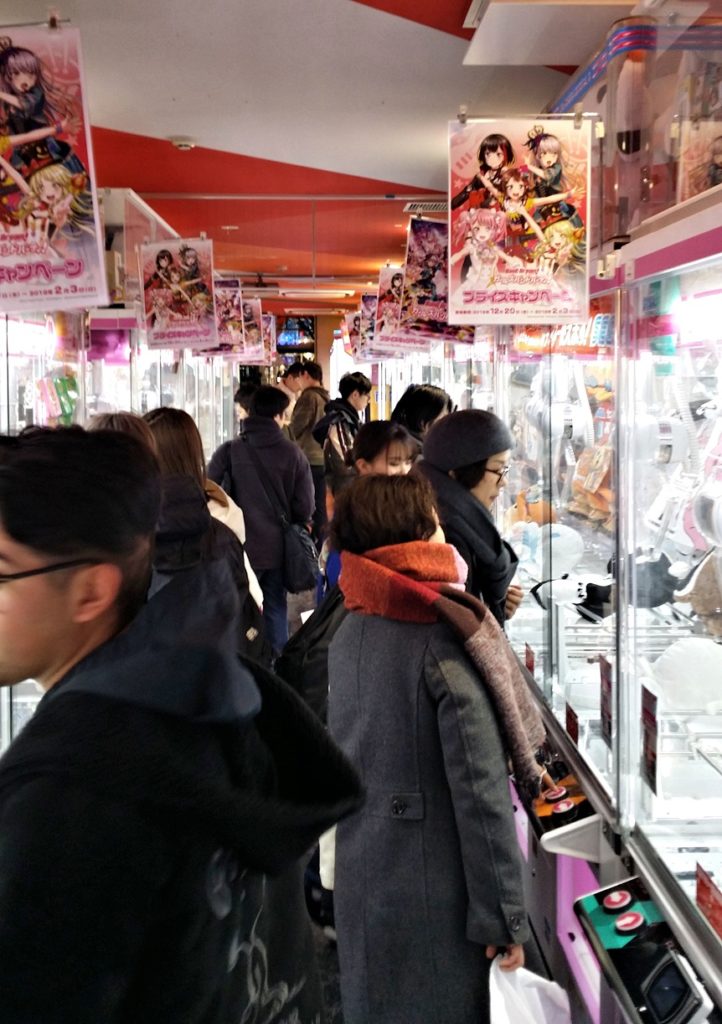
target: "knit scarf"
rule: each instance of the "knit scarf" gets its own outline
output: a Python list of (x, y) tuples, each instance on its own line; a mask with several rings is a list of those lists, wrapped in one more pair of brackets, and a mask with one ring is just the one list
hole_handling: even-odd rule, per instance
[(517, 661), (499, 624), (483, 603), (462, 589), (467, 567), (452, 545), (423, 542), (409, 542), (368, 551), (362, 557), (345, 551), (341, 557), (342, 568), (339, 582), (347, 609), (399, 621), (422, 623), (446, 622), (461, 639), (467, 654), (479, 673), (494, 706), (517, 783), (531, 796), (537, 796), (540, 786), (540, 769), (534, 753), (544, 741), (545, 733), (539, 710), (533, 701)]

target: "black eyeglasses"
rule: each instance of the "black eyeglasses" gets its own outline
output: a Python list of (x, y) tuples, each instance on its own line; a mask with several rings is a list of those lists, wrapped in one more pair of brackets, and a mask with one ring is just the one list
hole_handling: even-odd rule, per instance
[(510, 465), (507, 465), (500, 469), (488, 467), (486, 468), (485, 472), (490, 472), (497, 476), (498, 480), (500, 482), (507, 477), (510, 471), (511, 467)]
[(11, 574), (0, 574), (0, 585), (7, 582), (20, 579), (54, 572), (70, 568), (86, 565), (95, 565), (100, 564), (96, 559), (78, 559), (57, 563), (51, 565)]

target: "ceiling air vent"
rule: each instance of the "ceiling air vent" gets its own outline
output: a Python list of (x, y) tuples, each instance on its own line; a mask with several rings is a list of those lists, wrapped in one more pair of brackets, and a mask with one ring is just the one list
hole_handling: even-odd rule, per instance
[(420, 215), (435, 213), (442, 213), (446, 214), (448, 211), (448, 203), (445, 199), (444, 201), (428, 201), (408, 202), (405, 206), (403, 212), (411, 214)]

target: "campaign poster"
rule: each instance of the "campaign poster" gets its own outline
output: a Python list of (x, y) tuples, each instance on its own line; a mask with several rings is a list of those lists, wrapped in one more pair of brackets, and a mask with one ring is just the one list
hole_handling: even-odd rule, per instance
[(385, 355), (396, 355), (398, 351), (393, 342), (393, 337), (397, 329), (400, 315), (404, 276), (404, 268), (396, 266), (386, 266), (381, 268), (377, 295), (376, 314), (374, 330), (374, 341), (376, 350)]
[(269, 366), (273, 364), (277, 353), (276, 339), (277, 337), (277, 330), (276, 315), (264, 312), (262, 315), (262, 327), (264, 358), (264, 364)]
[(262, 363), (264, 359), (263, 329), (261, 300), (257, 298), (252, 299), (244, 299), (242, 305), (242, 320), (243, 342), (241, 357), (241, 362), (256, 363)]
[(145, 329), (148, 348), (160, 348), (205, 350), (216, 348), (218, 343), (213, 283), (213, 243), (204, 239), (168, 239), (160, 242), (142, 245), (139, 250), (140, 275), (143, 282)]
[(63, 310), (108, 304), (104, 257), (104, 239), (97, 199), (79, 34), (75, 28), (0, 27), (0, 312)]
[(217, 351), (231, 354), (241, 352), (243, 345), (243, 316), (241, 283), (239, 278), (226, 278), (215, 276), (214, 284), (217, 334), (218, 338)]
[(587, 225), (589, 212), (591, 124), (587, 119), (575, 125), (574, 119), (508, 118), (450, 122), (449, 145), (449, 322), (455, 324), (521, 323), (556, 324), (586, 320), (589, 306)]
[(722, 183), (722, 121), (682, 121), (680, 128), (680, 142), (678, 184), (678, 201), (681, 202)]
[(361, 318), (360, 311), (355, 311), (344, 315), (344, 319), (346, 331), (348, 338), (348, 348), (345, 350), (354, 358), (358, 358), (359, 347), (360, 343), (360, 326)]

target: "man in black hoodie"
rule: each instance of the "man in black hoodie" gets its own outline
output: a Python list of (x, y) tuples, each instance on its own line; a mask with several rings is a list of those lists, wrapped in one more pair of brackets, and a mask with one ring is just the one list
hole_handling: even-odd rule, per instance
[(361, 416), (368, 406), (373, 385), (370, 379), (358, 370), (342, 376), (339, 382), (340, 398), (330, 401), (326, 406), (324, 415), (312, 430), (313, 437), (323, 449), (326, 487), (334, 496), (340, 487), (352, 478), (351, 467), (347, 462), (354, 439), (361, 425)]
[(175, 575), (146, 603), (154, 530), (159, 508), (159, 478), (153, 455), (129, 435), (69, 428), (0, 440), (0, 686), (34, 678), (46, 692), (35, 714), (0, 760), (0, 1016), (4, 1024), (234, 1024), (242, 1020), (318, 1024), (322, 1015), (296, 862), (329, 824), (359, 804), (357, 783), (347, 763), (293, 695), (272, 675), (236, 658), (238, 600), (226, 565), (219, 560)]

